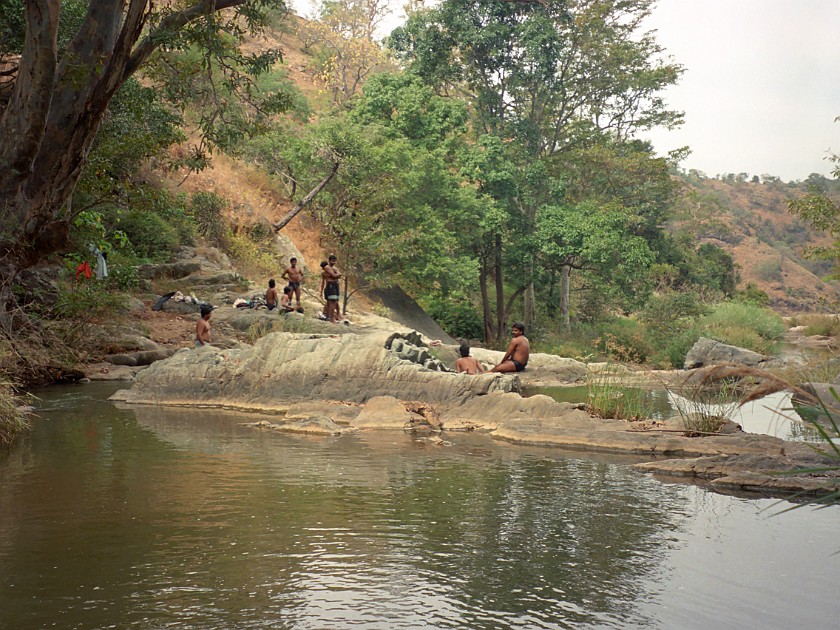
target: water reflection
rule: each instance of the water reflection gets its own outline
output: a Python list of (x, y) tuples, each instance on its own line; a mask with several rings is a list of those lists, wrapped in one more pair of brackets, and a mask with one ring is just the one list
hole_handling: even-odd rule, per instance
[(45, 397), (47, 412), (26, 441), (0, 461), (0, 593), (7, 627), (39, 627), (57, 623), (63, 627), (250, 627), (311, 628), (355, 626), (373, 628), (617, 627), (661, 625), (664, 605), (679, 620), (698, 603), (696, 594), (683, 599), (668, 586), (686, 570), (682, 558), (698, 536), (716, 548), (733, 523), (755, 528), (756, 503), (708, 494), (698, 488), (664, 485), (610, 459), (569, 459), (547, 450), (501, 446), (482, 436), (458, 435), (452, 448), (430, 447), (403, 434), (377, 433), (325, 438), (259, 432), (238, 426), (243, 417), (206, 410), (117, 409), (84, 391), (85, 398), (60, 393)]

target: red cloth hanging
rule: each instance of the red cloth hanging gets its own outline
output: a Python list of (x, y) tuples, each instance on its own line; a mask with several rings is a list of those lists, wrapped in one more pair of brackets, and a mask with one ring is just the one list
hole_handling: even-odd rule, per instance
[(92, 275), (92, 271), (89, 263), (86, 261), (77, 266), (75, 279), (78, 281), (80, 275), (83, 275), (85, 279), (91, 279)]

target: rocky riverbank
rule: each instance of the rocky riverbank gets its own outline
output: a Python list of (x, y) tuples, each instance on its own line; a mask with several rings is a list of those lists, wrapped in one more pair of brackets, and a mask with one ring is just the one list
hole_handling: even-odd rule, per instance
[[(792, 491), (817, 491), (835, 487), (840, 481), (832, 477), (794, 473), (831, 463), (806, 444), (736, 431), (705, 437), (685, 437), (678, 419), (659, 423), (635, 423), (594, 417), (577, 404), (557, 402), (543, 394), (524, 398), (519, 393), (527, 375), (540, 373), (541, 382), (572, 384), (586, 378), (588, 366), (575, 361), (535, 354), (526, 372), (516, 375), (489, 374), (472, 376), (447, 372), (445, 355), (455, 347), (429, 348), (417, 333), (374, 332), (338, 335), (273, 333), (260, 338), (254, 345), (242, 344), (226, 349), (208, 347), (182, 350), (138, 373), (133, 386), (114, 395), (113, 400), (136, 404), (220, 407), (277, 414), (277, 421), (257, 421), (254, 428), (326, 434), (371, 430), (405, 430), (440, 437), (460, 431), (482, 431), (502, 441), (584, 451), (633, 454), (651, 459), (637, 466), (647, 472), (686, 479), (707, 480), (720, 489), (760, 491), (775, 494)], [(475, 354), (481, 360), (496, 360), (500, 354), (482, 351)]]

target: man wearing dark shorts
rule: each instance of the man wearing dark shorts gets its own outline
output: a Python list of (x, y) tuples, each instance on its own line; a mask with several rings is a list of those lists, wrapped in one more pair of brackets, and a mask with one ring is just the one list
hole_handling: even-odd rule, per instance
[(330, 321), (337, 323), (341, 318), (339, 306), (340, 293), (339, 280), (342, 275), (339, 271), (336, 266), (337, 259), (335, 255), (331, 255), (328, 260), (329, 264), (324, 270), (327, 279), (325, 287), (324, 296), (328, 306), (328, 314)]
[(512, 325), (512, 332), (513, 338), (505, 355), (500, 363), (492, 369), (492, 372), (520, 372), (524, 370), (527, 365), (530, 354), (530, 346), (529, 341), (524, 335), (524, 324), (517, 322)]
[(288, 280), (288, 286), (294, 294), (296, 301), (296, 306), (299, 311), (301, 310), (300, 297), (300, 286), (304, 279), (303, 270), (299, 267), (297, 267), (297, 260), (295, 257), (290, 258), (290, 266), (283, 271), (281, 278)]

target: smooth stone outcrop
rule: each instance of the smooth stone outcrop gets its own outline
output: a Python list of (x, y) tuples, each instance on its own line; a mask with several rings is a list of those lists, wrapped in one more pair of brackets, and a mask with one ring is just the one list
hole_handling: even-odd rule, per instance
[(336, 336), (271, 333), (259, 339), (254, 346), (243, 345), (222, 351), (209, 345), (198, 349), (182, 349), (166, 360), (157, 362), (139, 375), (133, 388), (116, 393), (115, 399), (134, 403), (184, 405), (210, 405), (255, 410), (287, 407), (292, 403), (316, 400), (334, 400), (361, 403), (377, 396), (394, 396), (401, 400), (420, 401), (434, 405), (454, 406), (474, 397), (499, 392), (519, 390), (517, 376), (485, 375), (468, 378), (427, 369), (420, 365), (403, 359), (384, 346), (389, 333), (373, 333), (368, 335), (348, 334)]
[(701, 337), (687, 353), (684, 364), (685, 369), (691, 369), (711, 365), (725, 363), (741, 365), (749, 367), (760, 367), (768, 361), (769, 357), (749, 350), (721, 343), (712, 339)]

